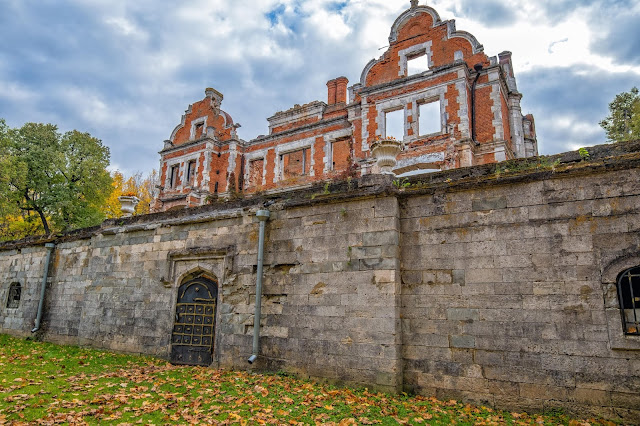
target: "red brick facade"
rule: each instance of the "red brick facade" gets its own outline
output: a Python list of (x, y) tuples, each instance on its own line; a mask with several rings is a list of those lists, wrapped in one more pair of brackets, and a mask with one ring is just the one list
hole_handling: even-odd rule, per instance
[[(234, 192), (279, 191), (307, 185), (317, 181), (378, 172), (369, 148), (376, 139), (392, 136), (403, 141), (404, 149), (398, 157), (398, 163), (394, 171), (397, 175), (455, 168), (538, 155), (533, 116), (523, 116), (509, 51), (491, 58), (483, 53), (483, 47), (471, 34), (456, 30), (455, 21), (441, 21), (435, 9), (412, 2), (412, 6), (397, 18), (391, 29), (389, 49), (379, 58), (366, 65), (358, 82), (349, 88), (347, 78), (343, 77), (328, 81), (328, 102), (317, 101), (277, 113), (268, 119), (270, 133), (247, 142), (238, 138), (232, 118), (219, 108), (224, 96), (213, 89), (206, 89), (206, 98), (190, 106), (161, 152), (161, 190), (155, 206), (156, 211), (204, 204), (209, 196), (227, 196)], [(402, 134), (387, 134), (388, 113), (402, 119)], [(424, 65), (415, 72), (415, 63)]]

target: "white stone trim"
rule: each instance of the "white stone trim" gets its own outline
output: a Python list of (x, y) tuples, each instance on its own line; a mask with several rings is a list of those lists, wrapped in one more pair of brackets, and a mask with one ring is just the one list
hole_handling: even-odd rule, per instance
[[(386, 137), (386, 113), (399, 109), (403, 109), (405, 113), (405, 122), (403, 140), (406, 143), (416, 139), (420, 136), (418, 132), (418, 103), (422, 101), (440, 101), (441, 131), (433, 134), (440, 134), (446, 131), (446, 107), (448, 103), (445, 97), (447, 90), (447, 84), (425, 89), (421, 91), (402, 95), (376, 103), (376, 107), (378, 114), (376, 119), (377, 127), (376, 136)], [(413, 128), (413, 136), (408, 136), (407, 129)], [(408, 123), (407, 119), (410, 114), (414, 118), (411, 124)], [(406, 107), (411, 102), (411, 111)]]
[(399, 51), (399, 63), (400, 69), (398, 75), (401, 77), (407, 76), (408, 65), (408, 61), (414, 57), (418, 57), (423, 54), (427, 56), (429, 68), (433, 68), (433, 61), (432, 59), (433, 53), (431, 49), (432, 45), (432, 39), (424, 43), (415, 45)]
[(425, 13), (429, 14), (432, 18), (433, 22), (433, 27), (438, 26), (441, 22), (440, 16), (436, 10), (430, 7), (426, 6), (420, 6), (408, 9), (398, 17), (392, 26), (389, 38), (389, 42), (393, 43), (397, 41), (398, 33), (404, 24), (419, 13)]
[(192, 112), (192, 105), (190, 104), (185, 112), (186, 113), (182, 115), (181, 119), (181, 123), (174, 128), (171, 135), (169, 141), (174, 142), (177, 132), (184, 127), (186, 123), (186, 116)]
[(263, 149), (252, 152), (245, 154), (245, 167), (244, 181), (249, 183), (250, 175), (250, 165), (252, 161), (263, 160), (262, 186), (266, 185), (267, 159), (267, 155), (270, 148)]
[(236, 162), (238, 154), (237, 149), (237, 143), (235, 142), (230, 142), (229, 145), (229, 156), (227, 172), (227, 176), (230, 176), (233, 171), (234, 173), (236, 166)]
[[(200, 154), (204, 151), (195, 152), (172, 158), (169, 160), (163, 160), (167, 166), (167, 171), (163, 185), (165, 190), (181, 190), (187, 186), (184, 178), (186, 178), (186, 165), (189, 161), (196, 160), (196, 177), (197, 175), (197, 170), (200, 164)], [(179, 165), (178, 172), (181, 182), (181, 184), (173, 188), (170, 185), (170, 170), (175, 165)], [(194, 188), (198, 183), (194, 180)]]
[(522, 158), (526, 156), (524, 137), (524, 132), (523, 119), (520, 102), (521, 96), (517, 94), (510, 94), (508, 98), (508, 105), (512, 139), (516, 158)]
[(361, 87), (366, 87), (366, 78), (369, 72), (380, 60), (373, 59), (369, 61), (369, 62), (362, 71), (360, 81)]
[(203, 127), (205, 130), (204, 134), (206, 135), (207, 123), (208, 116), (204, 116), (196, 119), (192, 120), (191, 124), (190, 135), (190, 140), (194, 140), (195, 138), (195, 130), (197, 125), (202, 124), (203, 124)]
[(281, 175), (282, 171), (281, 162), (282, 162), (281, 155), (307, 148), (310, 148), (310, 153), (309, 176), (315, 176), (314, 168), (315, 164), (314, 158), (315, 150), (315, 144), (316, 136), (304, 139), (276, 146), (275, 149), (275, 154), (274, 177), (273, 184), (283, 179)]
[(289, 110), (276, 113), (274, 116), (268, 118), (270, 133), (273, 133), (274, 128), (306, 119), (312, 118), (316, 118), (321, 121), (327, 105), (323, 102), (317, 101), (306, 105), (295, 107)]
[(419, 6), (417, 7), (408, 9), (398, 17), (392, 26), (389, 38), (390, 44), (397, 42), (399, 31), (405, 23), (419, 13), (426, 13), (432, 16), (433, 24), (433, 28), (442, 25), (446, 25), (447, 31), (447, 40), (449, 39), (458, 37), (463, 38), (471, 44), (473, 54), (474, 54), (484, 51), (483, 47), (472, 34), (465, 31), (460, 31), (456, 29), (455, 20), (441, 21), (440, 17), (436, 10), (428, 6)]
[(437, 168), (439, 171), (439, 167), (434, 166), (434, 163), (443, 162), (445, 161), (445, 152), (435, 152), (433, 153), (424, 154), (416, 157), (412, 157), (399, 160), (394, 168), (394, 172), (397, 174), (401, 174), (417, 170)]
[(459, 106), (458, 113), (459, 124), (458, 125), (458, 130), (460, 133), (462, 139), (469, 138), (471, 137), (470, 126), (469, 101), (468, 96), (468, 84), (466, 80), (467, 79), (456, 82), (455, 86), (458, 93), (457, 101)]
[[(500, 83), (495, 83), (491, 85), (492, 90), (490, 96), (493, 102), (492, 111), (493, 115), (493, 119), (492, 123), (494, 127), (495, 131), (493, 136), (495, 141), (504, 140), (504, 127), (502, 117), (502, 107), (501, 98)], [(498, 157), (496, 154), (496, 161), (503, 161), (498, 159)]]
[(324, 163), (324, 171), (325, 173), (333, 170), (333, 152), (332, 145), (337, 139), (348, 138), (352, 138), (352, 129), (350, 128), (330, 132), (324, 135), (324, 155), (323, 159)]
[(361, 100), (362, 105), (361, 112), (361, 130), (362, 136), (361, 151), (365, 152), (369, 151), (369, 146), (368, 142), (369, 134), (368, 130), (369, 120), (368, 116), (369, 110), (369, 105), (366, 96), (362, 96), (362, 102)]

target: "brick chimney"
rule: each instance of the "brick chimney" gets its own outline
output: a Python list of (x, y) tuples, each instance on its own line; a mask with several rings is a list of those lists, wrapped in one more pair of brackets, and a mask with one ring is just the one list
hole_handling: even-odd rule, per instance
[(347, 88), (349, 81), (346, 77), (339, 77), (333, 81), (337, 82), (336, 83), (336, 94), (335, 103), (347, 103), (347, 92), (348, 94)]
[(327, 82), (328, 92), (328, 99), (327, 103), (330, 107), (330, 105), (334, 105), (336, 102), (336, 97), (337, 83), (336, 79)]

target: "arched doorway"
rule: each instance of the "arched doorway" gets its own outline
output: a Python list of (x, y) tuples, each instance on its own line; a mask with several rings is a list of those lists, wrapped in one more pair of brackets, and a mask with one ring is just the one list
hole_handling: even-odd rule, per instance
[(172, 336), (171, 363), (185, 365), (196, 365), (207, 366), (211, 364), (214, 344), (216, 305), (218, 289), (218, 283), (205, 277), (197, 277), (187, 281), (179, 287)]

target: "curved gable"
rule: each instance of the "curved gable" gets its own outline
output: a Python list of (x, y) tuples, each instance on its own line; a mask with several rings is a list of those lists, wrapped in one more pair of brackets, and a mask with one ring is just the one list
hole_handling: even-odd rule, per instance
[(392, 44), (398, 41), (398, 34), (401, 29), (413, 18), (419, 14), (423, 13), (429, 15), (432, 23), (431, 26), (434, 26), (441, 22), (439, 15), (436, 10), (430, 7), (426, 6), (417, 6), (417, 7), (408, 9), (402, 14), (397, 18), (392, 26), (391, 31), (389, 38), (389, 43)]
[(233, 135), (234, 128), (234, 124), (230, 115), (220, 109), (220, 105), (223, 98), (222, 94), (212, 89), (206, 89), (206, 97), (202, 100), (191, 105), (182, 117), (181, 122), (173, 131), (169, 140), (175, 145), (183, 144), (193, 140), (197, 140), (206, 137), (211, 137), (217, 140), (224, 141), (231, 139)]
[(483, 52), (483, 47), (472, 34), (464, 31), (457, 31), (454, 20), (442, 21), (439, 15), (433, 8), (426, 6), (416, 6), (407, 10), (398, 17), (392, 26), (389, 38), (390, 44), (389, 48), (382, 57), (377, 60), (372, 60), (364, 69), (361, 76), (361, 86), (372, 86), (407, 77), (407, 61), (426, 55), (428, 59), (429, 69), (445, 66), (459, 60), (465, 60), (470, 67), (474, 64), (480, 62), (484, 63), (489, 60)]

